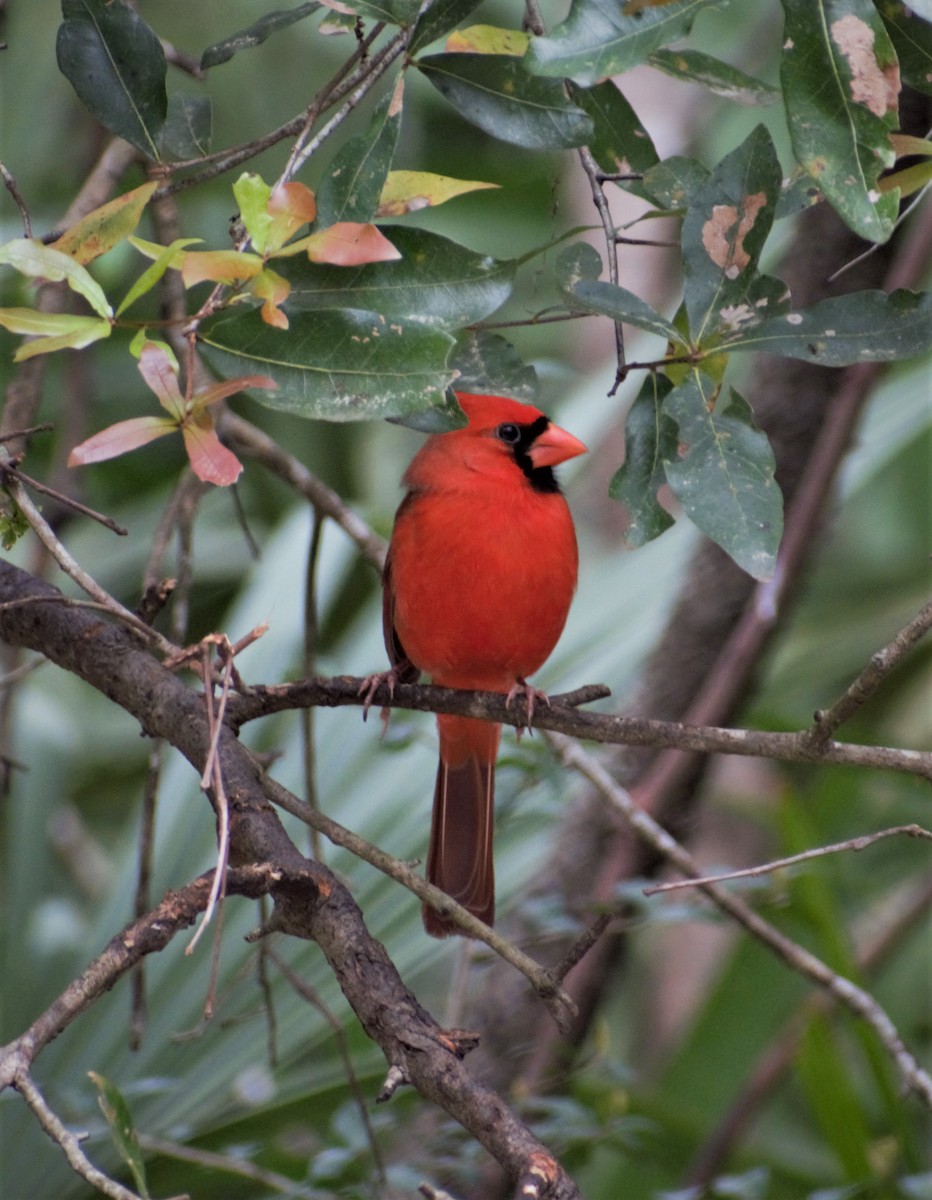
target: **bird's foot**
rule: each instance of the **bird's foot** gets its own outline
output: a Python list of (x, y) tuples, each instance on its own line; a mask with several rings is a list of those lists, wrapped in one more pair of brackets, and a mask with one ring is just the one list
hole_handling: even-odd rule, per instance
[(519, 737), (526, 727), (530, 732), (532, 726), (535, 707), (539, 702), (550, 706), (550, 700), (548, 694), (527, 683), (525, 679), (519, 677), (506, 695), (506, 708), (513, 708), (515, 700), (520, 696), (524, 699), (527, 709), (527, 717), (526, 726), (519, 728), (517, 732)]
[[(394, 697), (395, 686), (399, 680), (399, 675), (395, 667), (387, 671), (370, 674), (362, 679), (357, 694), (363, 698), (363, 720), (366, 721), (376, 693), (383, 683), (387, 686), (390, 698)], [(387, 727), (391, 708), (383, 707), (380, 714), (383, 728), (383, 736)]]

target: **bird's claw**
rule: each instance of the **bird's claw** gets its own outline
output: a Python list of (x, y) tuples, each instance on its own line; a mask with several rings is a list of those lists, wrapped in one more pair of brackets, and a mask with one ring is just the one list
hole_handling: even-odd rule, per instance
[[(393, 669), (387, 671), (371, 674), (362, 679), (357, 694), (363, 698), (363, 720), (366, 721), (376, 693), (383, 683), (387, 686), (390, 698), (394, 697), (395, 686), (398, 680), (397, 672)], [(383, 725), (383, 734), (388, 721), (389, 709), (384, 707), (381, 714)]]
[(505, 702), (506, 708), (512, 708), (518, 697), (524, 698), (527, 709), (527, 718), (526, 725), (517, 730), (519, 738), (526, 727), (529, 732), (532, 726), (535, 707), (539, 702), (550, 706), (550, 700), (547, 693), (527, 683), (523, 678), (519, 677), (507, 694)]

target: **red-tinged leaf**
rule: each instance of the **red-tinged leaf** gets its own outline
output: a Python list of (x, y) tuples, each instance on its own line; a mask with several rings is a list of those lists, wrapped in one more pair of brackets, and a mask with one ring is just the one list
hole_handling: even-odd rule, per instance
[(275, 187), (271, 192), (267, 207), (271, 222), (268, 231), (268, 251), (273, 254), (288, 242), (302, 226), (309, 224), (317, 217), (317, 207), (314, 193), (304, 184), (297, 182), (291, 182)]
[(256, 374), (241, 376), (215, 383), (200, 391), (193, 398), (190, 405), (190, 412), (195, 413), (207, 406), (251, 388), (260, 388), (272, 391), (277, 390), (278, 386), (275, 380), (268, 376)]
[(189, 288), (201, 282), (208, 281), (231, 284), (254, 277), (262, 271), (264, 266), (263, 259), (256, 254), (244, 253), (233, 250), (195, 252), (185, 253), (182, 268), (182, 277), (185, 287)]
[(290, 326), (288, 318), (279, 306), (287, 299), (291, 291), (291, 283), (273, 270), (266, 269), (250, 282), (248, 289), (251, 293), (264, 302), (261, 312), (263, 321), (277, 328), (286, 329)]
[(52, 246), (83, 264), (92, 261), (132, 234), (140, 219), (142, 212), (158, 185), (158, 181), (151, 181), (95, 209), (67, 230)]
[(138, 448), (152, 441), (177, 431), (178, 425), (173, 419), (161, 417), (140, 417), (118, 422), (87, 439), (72, 450), (69, 456), (67, 466), (72, 467), (86, 465), (107, 460)]
[(192, 469), (200, 480), (220, 486), (227, 486), (236, 482), (243, 469), (242, 464), (230, 450), (222, 444), (217, 436), (210, 414), (205, 409), (187, 419), (182, 428), (185, 446)]
[(351, 266), (400, 259), (400, 254), (392, 244), (374, 225), (351, 222), (339, 222), (301, 241), (310, 261), (341, 266)]
[(162, 347), (152, 342), (147, 342), (142, 348), (138, 368), (146, 383), (156, 395), (160, 403), (179, 423), (183, 421), (186, 415), (185, 401), (179, 389), (177, 372), (173, 363)]

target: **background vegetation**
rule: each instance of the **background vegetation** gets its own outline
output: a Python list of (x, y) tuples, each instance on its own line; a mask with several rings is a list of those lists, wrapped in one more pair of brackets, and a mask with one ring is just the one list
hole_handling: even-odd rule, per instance
[[(508, 1109), (551, 1154), (540, 1196), (930, 1197), (929, 1094), (929, 788), (929, 450), (928, 145), (932, 28), (922, 6), (860, 0), (543, 5), (358, 3), (350, 15), (309, 3), (279, 14), (255, 0), (208, 5), (70, 1), (5, 8), (2, 245), (23, 238), (23, 209), (43, 246), (94, 208), (154, 180), (136, 235), (164, 245), (185, 236), (228, 250), (236, 180), (247, 170), (273, 184), (299, 144), (312, 149), (295, 176), (316, 192), (319, 231), (351, 211), (368, 223), (390, 167), (497, 185), (377, 221), (403, 253), (399, 263), (320, 266), (298, 256), (271, 263), (292, 281), (287, 333), (262, 324), (254, 299), (199, 324), (198, 360), (186, 360), (185, 322), (213, 292), (169, 270), (88, 348), (24, 357), (15, 317), (0, 334), (6, 400), (3, 725), (0, 1190), (10, 1199), (115, 1196), (508, 1196), (533, 1164)], [(580, 1014), (562, 1030), (527, 979), (481, 943), (437, 944), (422, 934), (417, 897), (348, 849), (310, 842), (306, 823), (283, 814), (288, 837), (343, 882), (410, 991), (441, 1026), (479, 1032), (456, 1095), (444, 1085), (444, 1047), (421, 1048), (425, 1074), (376, 1105), (403, 1016), (389, 1008), (382, 1039), (333, 960), (323, 924), (300, 926), (283, 888), (265, 881), (258, 904), (231, 894), (192, 952), (186, 932), (61, 1022), (55, 1041), (30, 1041), (59, 997), (135, 915), (146, 928), (168, 888), (203, 908), (191, 881), (217, 864), (217, 823), (185, 740), (203, 714), (197, 673), (179, 675), (160, 742), (155, 689), (143, 717), (104, 679), (92, 680), (95, 613), (25, 600), (45, 578), (71, 598), (85, 594), (53, 561), (62, 544), (107, 595), (133, 611), (146, 585), (171, 575), (179, 583), (156, 619), (152, 663), (217, 631), (235, 641), (269, 625), (235, 660), (246, 686), (365, 673), (382, 668), (377, 565), (405, 462), (427, 429), (455, 419), (444, 394), (457, 369), (471, 385), (534, 399), (593, 449), (563, 477), (581, 537), (581, 586), (564, 638), (537, 683), (556, 692), (604, 682), (612, 698), (540, 716), (556, 734), (505, 740), (498, 775), (499, 930), (540, 963), (553, 964), (604, 914), (595, 944), (563, 981)], [(241, 735), (280, 785), (404, 863), (424, 853), (436, 749), (431, 715), (396, 709), (384, 740), (335, 685), (257, 700)], [(175, 348), (185, 380), (262, 372), (280, 385), (212, 406), (221, 438), (247, 465), (234, 489), (200, 484), (177, 436), (76, 471), (64, 465), (77, 444), (117, 421), (159, 412), (128, 348), (139, 329)], [(710, 872), (746, 867), (908, 826), (912, 830), (724, 885), (791, 946), (790, 961), (697, 889), (645, 895), (649, 883), (682, 877), (656, 829), (636, 832), (617, 814), (630, 795)], [(314, 383), (335, 342), (327, 321), (368, 303), (406, 331), (383, 374), (364, 360), (349, 422), (332, 408), (340, 371)], [(0, 276), (4, 309), (89, 317), (87, 302), (7, 250)], [(87, 268), (115, 309), (149, 263), (122, 234)], [(153, 39), (162, 40), (172, 110), (198, 146), (172, 142), (152, 83)], [(831, 750), (809, 724), (866, 671)], [(109, 516), (127, 537), (22, 484), (26, 475)], [(138, 69), (114, 89), (95, 56), (102, 47)], [(750, 729), (751, 755), (723, 756), (719, 727)], [(206, 96), (211, 102), (210, 150), (245, 147), (238, 161), (202, 159)], [(367, 38), (353, 84), (333, 106), (338, 72)], [(256, 858), (252, 827), (233, 830), (233, 862)], [(360, 977), (375, 1006), (386, 983), (372, 959)], [(469, 53), (448, 53), (447, 36), (477, 26)], [(398, 697), (413, 708), (441, 703), (424, 687)], [(275, 335), (282, 360), (242, 350)], [(286, 932), (245, 940), (284, 911)], [(88, 1132), (71, 1163), (66, 1129)], [(633, 717), (609, 729), (584, 712)], [(422, 288), (430, 250), (438, 287)], [(825, 967), (817, 988), (805, 953)], [(388, 104), (403, 75), (403, 107)]]

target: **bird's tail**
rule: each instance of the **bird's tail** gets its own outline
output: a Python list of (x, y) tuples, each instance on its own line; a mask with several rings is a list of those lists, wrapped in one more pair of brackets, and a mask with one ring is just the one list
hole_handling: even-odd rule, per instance
[[(494, 811), (494, 769), (502, 726), (481, 720), (445, 714), (438, 716), (440, 749), (427, 868), (427, 879), (489, 925), (494, 920), (494, 876), (492, 843)], [(463, 933), (458, 926), (425, 906), (423, 914), (425, 928), (431, 936), (440, 937)]]

